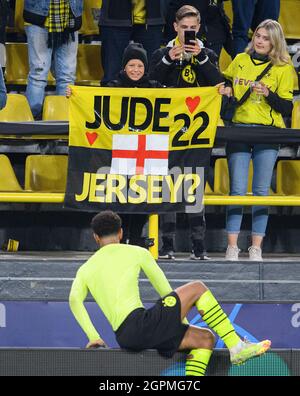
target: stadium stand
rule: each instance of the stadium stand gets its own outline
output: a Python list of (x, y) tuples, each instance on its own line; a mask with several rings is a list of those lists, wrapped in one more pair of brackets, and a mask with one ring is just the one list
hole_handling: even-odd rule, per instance
[(281, 0), (280, 14), (279, 19), (280, 24), (281, 22), (286, 39), (300, 39), (300, 26), (299, 22), (300, 14), (300, 4), (299, 0)]
[[(12, 42), (6, 44), (7, 62), (5, 74), (6, 83), (10, 85), (27, 85), (27, 77), (29, 72), (28, 53), (28, 48), (27, 43), (16, 43)], [(51, 72), (49, 72), (48, 79), (48, 85), (52, 85), (55, 83), (54, 78)]]
[[(229, 176), (227, 159), (225, 158), (220, 158), (215, 161), (214, 172), (214, 194), (221, 195), (228, 195), (229, 193)], [(251, 159), (250, 164), (248, 179), (248, 183), (247, 194), (251, 194), (252, 192), (252, 186), (253, 168), (253, 164)]]
[(5, 122), (12, 122), (29, 121), (33, 121), (33, 116), (26, 97), (20, 94), (7, 94), (7, 103), (4, 109), (1, 110), (0, 115), (0, 121)]
[(6, 46), (7, 62), (5, 74), (6, 82), (8, 84), (21, 85), (25, 85), (27, 81), (28, 71), (29, 73), (28, 56), (28, 51), (26, 43), (7, 43)]
[(16, 0), (15, 3), (15, 15), (14, 21), (15, 25), (15, 29), (17, 32), (24, 33), (24, 23), (23, 14), (24, 4), (24, 0)]
[[(80, 44), (78, 45), (76, 83), (79, 85), (90, 85), (99, 86), (101, 78), (103, 77), (103, 71), (100, 58), (101, 54), (101, 48), (100, 44)], [(29, 70), (28, 57), (28, 50), (27, 43), (6, 43), (7, 59), (7, 65), (5, 73), (5, 77), (7, 85), (27, 85), (27, 78)], [(51, 72), (49, 72), (48, 79), (48, 85), (55, 85), (55, 80)]]
[(68, 121), (69, 119), (69, 102), (67, 98), (63, 96), (55, 95), (47, 95), (45, 98), (43, 106), (43, 110), (42, 119), (46, 121)]
[[(30, 191), (41, 192), (63, 192), (66, 190), (67, 170), (68, 157), (64, 155), (30, 155), (26, 157), (25, 170), (25, 189)], [(50, 168), (52, 172), (49, 172)]]
[(0, 191), (10, 191), (12, 192), (23, 191), (23, 190), (18, 181), (11, 163), (9, 159), (6, 155), (2, 154), (0, 154)]
[(277, 171), (276, 175), (277, 183), (277, 193), (281, 195), (300, 195), (300, 160), (279, 160), (277, 166)]
[(224, 49), (223, 47), (222, 49), (219, 60), (219, 67), (221, 72), (223, 72), (228, 67), (232, 60), (230, 56)]
[(296, 129), (300, 129), (300, 101), (295, 101), (294, 103), (292, 115), (291, 124), (291, 128)]
[(99, 13), (102, 4), (102, 0), (85, 0), (84, 3), (84, 7), (82, 19), (82, 25), (80, 30), (79, 31), (80, 34), (85, 35), (98, 35), (99, 33), (98, 21), (97, 17)]
[(84, 85), (99, 86), (101, 80), (103, 76), (103, 70), (101, 64), (101, 46), (98, 44), (79, 44), (78, 49), (77, 61), (76, 84), (80, 85)]
[(224, 1), (224, 9), (226, 14), (230, 21), (230, 25), (232, 25), (233, 20), (233, 16), (232, 3), (231, 1)]

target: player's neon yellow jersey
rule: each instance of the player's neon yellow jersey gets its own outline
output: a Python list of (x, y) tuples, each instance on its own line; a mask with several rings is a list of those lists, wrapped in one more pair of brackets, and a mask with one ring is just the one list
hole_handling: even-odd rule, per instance
[(137, 246), (113, 243), (105, 246), (99, 250), (84, 264), (79, 268), (72, 286), (69, 299), (71, 309), (75, 317), (90, 341), (101, 338), (93, 325), (83, 303), (89, 291), (97, 303), (112, 326), (113, 330), (117, 330), (126, 317), (135, 309), (143, 306), (140, 296), (138, 282), (140, 270), (143, 270), (153, 286), (161, 297), (165, 296), (172, 291), (171, 287), (163, 272), (158, 265), (148, 250)]
[[(239, 100), (247, 90), (252, 82), (254, 82), (267, 66), (270, 62), (263, 62), (252, 58), (246, 53), (242, 53), (237, 55), (228, 67), (223, 73), (225, 78), (231, 81), (233, 85), (234, 96)], [(238, 107), (233, 118), (233, 122), (237, 123), (254, 124), (260, 124), (284, 128), (285, 125), (281, 114), (273, 109), (268, 103), (266, 98), (262, 96), (261, 103), (254, 103), (250, 96), (242, 105)], [(283, 65), (274, 65), (261, 80), (271, 91), (277, 94), (281, 98), (289, 100), (293, 100), (293, 66), (288, 63)]]

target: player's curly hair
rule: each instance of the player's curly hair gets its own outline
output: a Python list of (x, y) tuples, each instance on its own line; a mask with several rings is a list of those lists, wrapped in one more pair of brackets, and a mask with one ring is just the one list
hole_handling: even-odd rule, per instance
[(94, 233), (100, 237), (110, 236), (111, 235), (117, 235), (120, 230), (122, 225), (122, 221), (118, 214), (110, 210), (106, 210), (101, 212), (94, 216), (91, 222), (91, 226), (93, 230)]

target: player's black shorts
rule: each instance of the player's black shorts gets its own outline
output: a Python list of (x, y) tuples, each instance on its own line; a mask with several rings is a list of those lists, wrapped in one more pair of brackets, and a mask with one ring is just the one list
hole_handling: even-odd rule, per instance
[(166, 357), (172, 357), (177, 350), (189, 326), (181, 322), (181, 303), (177, 294), (173, 291), (165, 297), (158, 300), (153, 307), (149, 309), (139, 308), (132, 311), (115, 332), (117, 341), (122, 348), (136, 351), (140, 351), (146, 349), (157, 349), (160, 354)]

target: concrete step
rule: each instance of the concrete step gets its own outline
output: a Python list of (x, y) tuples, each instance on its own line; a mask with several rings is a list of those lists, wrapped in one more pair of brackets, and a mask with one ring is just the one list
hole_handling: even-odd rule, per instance
[[(284, 256), (276, 255), (266, 257), (262, 263), (248, 262), (243, 256), (239, 262), (227, 262), (219, 255), (211, 255), (211, 261), (189, 261), (186, 255), (178, 255), (176, 261), (161, 260), (159, 263), (174, 289), (193, 280), (200, 280), (204, 281), (220, 301), (273, 301), (287, 302), (300, 301), (300, 257), (295, 255)], [(37, 300), (67, 300), (71, 284), (77, 270), (92, 253), (64, 252), (37, 253), (0, 254), (0, 300), (16, 300), (20, 299)], [(157, 300), (157, 294), (145, 276), (141, 273), (140, 282), (142, 299), (147, 302)]]

